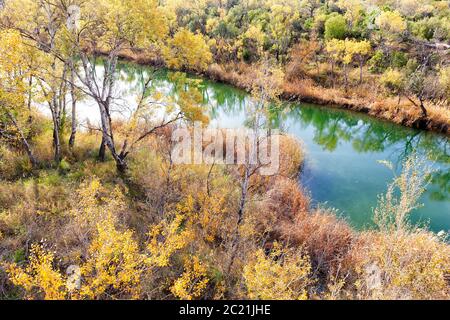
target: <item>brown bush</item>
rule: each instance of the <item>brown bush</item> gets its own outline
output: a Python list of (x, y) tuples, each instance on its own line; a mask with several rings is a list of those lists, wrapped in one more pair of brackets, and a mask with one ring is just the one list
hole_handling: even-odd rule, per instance
[(313, 265), (313, 270), (317, 273), (323, 275), (327, 278), (338, 271), (342, 266), (345, 260), (349, 258), (349, 253), (353, 245), (355, 235), (354, 232), (348, 224), (335, 216), (335, 214), (322, 210), (315, 210), (312, 214), (298, 215), (294, 223), (285, 222), (280, 225), (280, 235), (284, 240), (296, 245), (304, 246), (311, 258)]
[(296, 181), (282, 177), (278, 177), (267, 194), (265, 200), (262, 205), (265, 211), (269, 212), (275, 215), (276, 219), (279, 221), (293, 221), (299, 217), (302, 217), (308, 213), (310, 199), (304, 193)]

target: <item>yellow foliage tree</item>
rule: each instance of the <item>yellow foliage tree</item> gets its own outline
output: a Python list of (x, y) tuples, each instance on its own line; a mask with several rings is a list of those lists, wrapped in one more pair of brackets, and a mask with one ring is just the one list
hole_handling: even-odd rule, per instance
[(286, 53), (291, 41), (294, 29), (293, 26), (295, 21), (300, 18), (297, 2), (289, 1), (284, 0), (283, 3), (275, 3), (272, 1), (268, 1), (268, 6), (270, 6), (270, 22), (268, 25), (268, 33), (273, 45), (272, 47), (276, 54), (277, 59)]
[(164, 48), (163, 53), (169, 67), (177, 69), (185, 69), (199, 71), (205, 70), (212, 61), (212, 55), (209, 47), (204, 37), (200, 34), (195, 34), (188, 30), (183, 28), (182, 28), (176, 32), (172, 39), (167, 40), (167, 47)]
[(31, 116), (31, 94), (32, 87), (29, 80), (34, 71), (33, 67), (29, 64), (35, 55), (36, 51), (26, 44), (19, 32), (10, 29), (0, 30), (0, 43), (2, 44), (0, 48), (0, 122), (2, 125), (2, 131), (10, 140), (14, 140), (18, 142), (17, 144), (23, 146), (33, 167), (37, 166), (37, 161), (33, 154), (30, 144), (27, 138), (30, 125), (29, 120)]
[(352, 62), (355, 57), (358, 57), (360, 69), (360, 84), (362, 81), (362, 70), (365, 57), (370, 53), (371, 47), (370, 43), (365, 40), (360, 41), (349, 39), (342, 40), (336, 39), (332, 39), (326, 42), (326, 50), (330, 56), (333, 61), (341, 62), (344, 68), (344, 75), (345, 85), (347, 88), (348, 82), (348, 67)]
[(391, 35), (395, 35), (405, 31), (407, 26), (406, 23), (398, 11), (383, 11), (377, 17), (375, 21), (376, 25), (385, 33)]

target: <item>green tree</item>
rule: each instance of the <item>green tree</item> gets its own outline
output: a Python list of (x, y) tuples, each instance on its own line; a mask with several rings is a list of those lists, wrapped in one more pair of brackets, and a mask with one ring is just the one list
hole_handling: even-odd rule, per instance
[(325, 39), (329, 40), (334, 39), (344, 39), (347, 34), (347, 24), (346, 19), (342, 15), (336, 14), (337, 15), (333, 15), (326, 20), (325, 25), (325, 29), (324, 33)]

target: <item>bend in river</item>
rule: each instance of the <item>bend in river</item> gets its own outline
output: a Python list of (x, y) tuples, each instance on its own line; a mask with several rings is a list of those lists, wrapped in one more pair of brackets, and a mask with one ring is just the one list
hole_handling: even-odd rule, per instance
[[(302, 140), (307, 153), (305, 167), (300, 179), (302, 184), (311, 194), (314, 205), (323, 205), (337, 209), (338, 214), (344, 217), (357, 229), (372, 225), (372, 209), (376, 204), (378, 195), (385, 192), (388, 184), (393, 178), (391, 171), (377, 161), (387, 160), (393, 163), (396, 170), (400, 170), (403, 159), (414, 151), (428, 158), (435, 169), (430, 183), (421, 199), (423, 206), (415, 211), (411, 217), (413, 223), (427, 223), (430, 229), (436, 232), (441, 230), (450, 231), (450, 165), (449, 138), (437, 134), (406, 128), (349, 111), (299, 103), (287, 103), (285, 107), (271, 111), (271, 120), (274, 126), (280, 128)], [(212, 127), (231, 128), (244, 126), (245, 120), (244, 110), (249, 100), (248, 94), (231, 86), (204, 80), (202, 87), (204, 98), (209, 110)], [(121, 63), (116, 93), (119, 102), (134, 102), (136, 93), (140, 90), (144, 79), (153, 69), (128, 63)], [(154, 75), (152, 86), (158, 91), (168, 94), (175, 94), (173, 85), (164, 70), (158, 70)], [(78, 106), (78, 113), (81, 120), (88, 118), (92, 123), (98, 120), (98, 111), (93, 101), (85, 100)]]

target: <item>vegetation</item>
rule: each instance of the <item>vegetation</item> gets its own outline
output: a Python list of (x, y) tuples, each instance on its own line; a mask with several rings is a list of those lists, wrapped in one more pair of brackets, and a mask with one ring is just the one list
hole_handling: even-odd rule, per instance
[[(173, 164), (172, 131), (182, 126), (190, 128), (195, 120), (207, 125), (200, 83), (179, 72), (171, 73), (177, 91), (171, 98), (151, 88), (152, 73), (138, 80), (139, 96), (119, 111), (126, 115), (118, 119), (111, 116), (116, 105), (114, 86), (120, 74), (118, 59), (125, 56), (160, 62), (178, 70), (204, 72), (227, 80), (236, 69), (248, 70), (246, 87), (251, 93), (249, 125), (256, 131), (269, 127), (268, 114), (282, 94), (297, 92), (287, 84), (311, 83), (311, 93), (320, 86), (348, 96), (382, 86), (392, 94), (410, 101), (412, 105), (396, 103), (395, 110), (409, 117), (447, 125), (449, 70), (439, 42), (430, 47), (430, 41), (448, 39), (448, 2), (433, 1), (416, 10), (415, 2), (382, 3), (370, 12), (365, 2), (275, 1), (208, 1), (32, 0), (5, 0), (0, 7), (0, 230), (0, 298), (5, 299), (280, 299), (449, 299), (450, 248), (445, 237), (408, 224), (408, 216), (416, 206), (430, 173), (415, 156), (406, 159), (403, 172), (396, 176), (374, 211), (377, 229), (357, 232), (330, 210), (314, 207), (296, 180), (305, 157), (300, 142), (287, 135), (280, 135), (280, 171), (268, 177), (261, 174), (262, 165), (246, 160), (244, 164)], [(77, 101), (89, 97), (101, 115), (98, 128), (91, 126), (78, 131)], [(45, 105), (50, 117), (37, 110)], [(413, 41), (419, 41), (421, 46), (406, 46)], [(243, 79), (243, 73), (233, 76), (236, 81)], [(433, 92), (424, 83), (435, 83)], [(344, 85), (343, 91), (330, 87)]]

